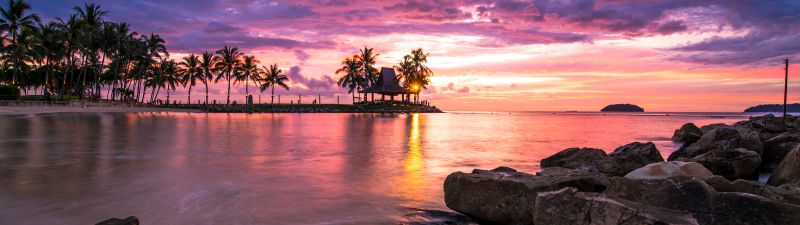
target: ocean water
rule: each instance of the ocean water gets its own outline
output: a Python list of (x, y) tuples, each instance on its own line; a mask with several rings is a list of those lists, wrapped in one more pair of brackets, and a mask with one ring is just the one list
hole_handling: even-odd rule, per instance
[(569, 147), (597, 147), (609, 152), (626, 143), (653, 141), (665, 158), (679, 146), (669, 140), (673, 131), (686, 122), (694, 122), (700, 126), (713, 123), (731, 123), (748, 118), (748, 114), (728, 113), (505, 113), (456, 112), (437, 114), (242, 114), (168, 113), (67, 113), (0, 116), (0, 224), (92, 224), (113, 217), (137, 216), (143, 224), (393, 224), (427, 219), (412, 214), (417, 209), (445, 210), (442, 183), (449, 173), (459, 171), (468, 172), (475, 168), (490, 169), (500, 166), (509, 166), (524, 172), (537, 172), (541, 159)]

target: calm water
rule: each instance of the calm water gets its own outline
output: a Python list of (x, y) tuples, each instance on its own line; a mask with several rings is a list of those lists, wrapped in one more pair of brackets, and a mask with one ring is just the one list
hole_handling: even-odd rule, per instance
[(668, 140), (674, 130), (687, 121), (702, 125), (719, 122), (730, 123), (745, 118), (740, 114), (725, 114), (724, 118), (698, 114), (580, 114), (520, 113), (511, 114), (461, 113), (397, 115), (363, 114), (253, 114), (151, 113), (73, 113), (0, 116), (0, 224), (93, 224), (107, 218), (135, 215), (145, 224), (386, 224), (426, 219), (408, 215), (411, 208), (444, 210), (442, 182), (449, 173), (504, 165), (528, 172), (537, 172), (540, 159), (568, 147), (598, 147), (610, 152), (618, 146), (634, 141), (654, 141), (665, 156), (677, 147)]

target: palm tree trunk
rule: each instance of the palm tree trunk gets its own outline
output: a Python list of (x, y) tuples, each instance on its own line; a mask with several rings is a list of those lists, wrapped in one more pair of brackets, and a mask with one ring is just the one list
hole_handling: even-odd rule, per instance
[(227, 100), (226, 105), (230, 105), (230, 94), (231, 78), (231, 74), (229, 70), (227, 77), (228, 84), (227, 95)]
[(206, 92), (204, 105), (207, 105), (209, 100), (209, 97), (208, 92), (209, 94), (208, 85), (207, 83), (210, 81), (206, 80), (206, 82), (204, 82), (205, 86), (205, 92)]
[(272, 88), (271, 93), (271, 105), (274, 105), (274, 89), (275, 91), (274, 83), (271, 88)]
[(191, 94), (192, 86), (193, 86), (190, 81), (189, 83), (188, 81), (189, 87), (187, 100), (187, 104), (191, 104)]

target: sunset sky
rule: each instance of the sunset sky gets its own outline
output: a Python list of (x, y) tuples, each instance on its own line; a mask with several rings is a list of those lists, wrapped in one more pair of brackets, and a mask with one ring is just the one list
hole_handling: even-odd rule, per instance
[[(256, 55), (262, 64), (277, 63), (293, 81), (289, 94), (311, 96), (321, 94), (324, 102), (332, 103), (338, 94), (343, 102), (351, 101), (347, 90), (336, 87), (334, 73), (342, 60), (367, 45), (379, 53), (378, 65), (389, 67), (397, 64), (401, 57), (415, 47), (430, 53), (429, 66), (434, 72), (433, 83), (421, 96), (445, 110), (515, 111), (579, 110), (593, 112), (611, 103), (634, 103), (650, 111), (740, 111), (750, 105), (781, 102), (783, 91), (783, 59), (788, 57), (793, 64), (800, 60), (800, 1), (726, 0), (683, 0), (667, 1), (641, 0), (491, 1), (477, 0), (455, 1), (363, 1), (331, 0), (264, 1), (256, 0), (104, 0), (96, 2), (107, 12), (106, 21), (127, 22), (139, 33), (156, 33), (165, 38), (172, 58), (178, 58), (190, 53), (216, 50), (225, 45), (237, 46), (248, 55)], [(68, 17), (74, 6), (83, 5), (83, 0), (29, 0), (33, 10), (45, 20)], [(790, 102), (800, 102), (800, 66), (791, 65), (790, 70)], [(221, 82), (212, 88), (214, 98), (224, 101), (225, 86)], [(232, 100), (244, 101), (244, 86), (240, 85), (232, 92)], [(185, 102), (185, 90), (175, 93)], [(194, 89), (193, 96), (202, 96), (202, 92)], [(268, 101), (266, 91), (261, 101)]]

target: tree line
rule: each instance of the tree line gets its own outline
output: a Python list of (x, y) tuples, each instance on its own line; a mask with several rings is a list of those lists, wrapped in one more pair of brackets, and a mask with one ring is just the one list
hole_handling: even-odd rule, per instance
[[(141, 103), (158, 101), (163, 90), (169, 103), (169, 93), (179, 87), (188, 88), (187, 104), (192, 102), (192, 87), (203, 84), (205, 92), (204, 104), (209, 103), (209, 83), (224, 81), (227, 85), (226, 104), (230, 104), (230, 90), (232, 85), (244, 83), (247, 96), (251, 82), (259, 87), (262, 92), (270, 89), (273, 103), (275, 86), (289, 90), (289, 79), (275, 63), (263, 67), (255, 57), (240, 52), (238, 48), (226, 46), (216, 51), (206, 51), (200, 54), (190, 54), (177, 61), (170, 58), (164, 39), (156, 33), (142, 34), (131, 30), (129, 23), (105, 21), (108, 12), (95, 3), (74, 7), (71, 15), (65, 19), (60, 18), (44, 23), (38, 15), (30, 12), (31, 8), (24, 0), (9, 0), (7, 5), (0, 7), (0, 84), (12, 85), (21, 89), (27, 95), (29, 90), (46, 96), (57, 95), (61, 101), (66, 97), (115, 100)], [(360, 53), (344, 59), (336, 74), (341, 74), (338, 85), (347, 89), (352, 94), (355, 103), (355, 92), (380, 83), (379, 70), (375, 68), (375, 61), (379, 54), (373, 53), (373, 49), (365, 47)], [(426, 65), (428, 54), (421, 49), (414, 49), (394, 67), (399, 73), (398, 77), (404, 87), (427, 88), (432, 72)]]
[(230, 104), (230, 85), (244, 82), (249, 96), (249, 83), (256, 84), (263, 91), (271, 87), (273, 95), (275, 86), (289, 90), (288, 78), (276, 64), (262, 67), (256, 57), (243, 54), (238, 48), (226, 46), (218, 51), (206, 51), (199, 55), (191, 54), (178, 61), (171, 59), (163, 38), (156, 34), (143, 35), (131, 30), (128, 23), (107, 22), (104, 17), (109, 13), (96, 4), (85, 4), (81, 7), (73, 7), (73, 14), (66, 19), (57, 18), (52, 22), (43, 23), (38, 15), (30, 13), (31, 7), (22, 0), (10, 0), (6, 6), (0, 8), (0, 78), (0, 82), (21, 88), (26, 93), (32, 89), (35, 95), (39, 89), (43, 95), (59, 94), (62, 101), (65, 96), (75, 96), (80, 98), (105, 99), (142, 102), (157, 100), (164, 90), (169, 102), (169, 92), (180, 86), (188, 88), (187, 102), (191, 103), (191, 92), (193, 87), (202, 83), (205, 87), (205, 103), (208, 103), (208, 83), (224, 81), (228, 83), (226, 104)]

